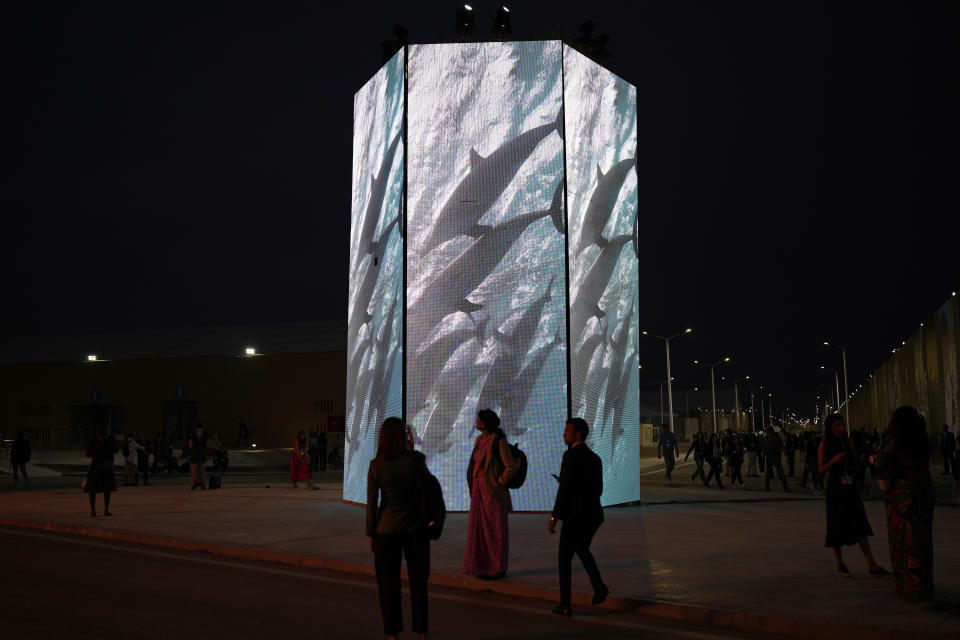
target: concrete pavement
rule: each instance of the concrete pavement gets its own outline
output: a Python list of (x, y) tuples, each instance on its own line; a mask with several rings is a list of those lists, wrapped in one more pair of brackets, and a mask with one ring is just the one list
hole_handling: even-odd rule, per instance
[[(823, 502), (802, 491), (789, 494), (692, 487), (680, 480), (685, 475), (678, 470), (673, 488), (662, 485), (653, 466), (645, 465), (656, 486), (644, 487), (645, 505), (606, 510), (606, 520), (592, 547), (613, 595), (605, 606), (741, 629), (809, 638), (843, 635), (867, 638), (960, 638), (960, 546), (960, 509), (940, 505), (935, 516), (937, 605), (925, 607), (903, 602), (893, 592), (892, 580), (868, 579), (862, 555), (855, 548), (845, 549), (845, 560), (856, 575), (852, 580), (835, 576), (832, 553), (823, 547), (824, 523)], [(279, 472), (275, 481), (254, 483), (226, 477), (223, 490), (190, 492), (182, 479), (162, 479), (153, 487), (120, 488), (110, 506), (116, 516), (89, 518), (86, 497), (76, 488), (10, 492), (0, 495), (0, 524), (215, 553), (230, 556), (372, 574), (372, 557), (363, 529), (364, 509), (342, 503), (339, 483), (321, 483), (319, 491), (292, 490)], [(556, 538), (546, 531), (546, 515), (511, 514), (510, 567), (506, 580), (487, 582), (459, 576), (467, 515), (450, 513), (443, 537), (432, 545), (432, 583), (557, 601)], [(873, 548), (880, 563), (889, 566), (882, 502), (875, 500), (866, 503), (874, 533)], [(574, 560), (575, 609), (585, 609), (590, 596), (588, 580)]]

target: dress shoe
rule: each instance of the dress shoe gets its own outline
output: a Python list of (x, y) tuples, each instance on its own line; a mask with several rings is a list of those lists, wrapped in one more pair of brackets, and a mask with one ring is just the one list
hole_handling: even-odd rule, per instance
[(595, 591), (592, 600), (592, 605), (598, 605), (604, 602), (607, 598), (610, 592), (608, 587), (605, 585), (601, 585), (600, 588)]
[(561, 604), (553, 608), (552, 611), (554, 614), (559, 615), (565, 617), (572, 617), (572, 610), (570, 606), (566, 606)]

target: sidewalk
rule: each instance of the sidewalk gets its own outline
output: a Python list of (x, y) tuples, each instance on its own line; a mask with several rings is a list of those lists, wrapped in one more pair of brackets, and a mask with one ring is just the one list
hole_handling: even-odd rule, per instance
[[(729, 502), (693, 502), (694, 497), (720, 498), (721, 491), (686, 487), (646, 488), (644, 493), (661, 504), (605, 510), (606, 520), (592, 546), (612, 595), (604, 606), (748, 630), (808, 638), (848, 637), (865, 638), (960, 638), (960, 545), (960, 508), (939, 506), (935, 515), (936, 579), (939, 607), (922, 607), (901, 601), (893, 592), (892, 579), (869, 579), (859, 550), (849, 547), (843, 555), (856, 576), (846, 580), (835, 575), (832, 553), (823, 547), (823, 503), (804, 494), (752, 494), (780, 500)], [(78, 488), (7, 493), (0, 496), (0, 526), (24, 527), (373, 575), (363, 508), (342, 504), (339, 484), (322, 484), (317, 492), (242, 482), (236, 480), (215, 491), (190, 491), (180, 484), (120, 489), (111, 502), (112, 518), (89, 518), (86, 498)], [(544, 514), (511, 514), (511, 562), (507, 580), (486, 582), (458, 575), (466, 530), (466, 514), (449, 514), (443, 537), (432, 545), (432, 583), (460, 588), (493, 591), (555, 602), (558, 598), (556, 571), (556, 537), (547, 534)], [(869, 501), (866, 506), (875, 534), (871, 544), (880, 563), (890, 567), (881, 501)], [(577, 560), (574, 564), (574, 610), (588, 608), (589, 584)], [(681, 496), (688, 504), (668, 504), (671, 495)]]

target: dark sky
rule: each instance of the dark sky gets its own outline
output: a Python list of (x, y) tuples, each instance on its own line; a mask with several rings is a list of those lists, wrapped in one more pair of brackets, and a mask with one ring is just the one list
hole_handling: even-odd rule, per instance
[[(788, 405), (808, 414), (822, 382), (819, 364), (839, 364), (839, 355), (820, 346), (825, 338), (847, 346), (853, 388), (960, 285), (957, 191), (958, 21), (949, 3), (523, 2), (511, 4), (515, 37), (542, 35), (559, 28), (572, 36), (587, 18), (610, 36), (609, 68), (638, 87), (642, 326), (658, 334), (693, 326), (695, 333), (672, 344), (677, 389), (710, 382), (708, 372), (691, 366), (692, 359), (734, 358), (726, 373), (750, 376), (776, 393), (775, 409)], [(152, 3), (29, 3), (0, 17), (3, 84), (0, 195), (3, 217), (3, 335), (9, 340), (48, 334), (198, 325), (340, 319), (346, 317), (351, 148), (352, 96), (380, 66), (380, 46), (395, 22), (407, 26), (411, 42), (434, 42), (452, 31), (457, 3)], [(642, 342), (642, 387), (653, 387), (665, 376), (662, 343)], [(488, 34), (494, 3), (477, 2), (478, 35)]]

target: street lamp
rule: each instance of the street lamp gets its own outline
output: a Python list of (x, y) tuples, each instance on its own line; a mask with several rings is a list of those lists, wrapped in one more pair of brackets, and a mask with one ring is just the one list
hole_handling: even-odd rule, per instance
[(823, 341), (824, 346), (833, 347), (841, 350), (842, 356), (845, 400), (843, 405), (845, 410), (844, 414), (847, 424), (848, 435), (849, 437), (850, 422), (851, 418), (849, 408), (849, 394), (846, 353), (844, 346), (833, 344), (827, 341)]
[[(839, 385), (838, 378), (839, 372), (835, 369), (821, 365), (820, 368), (826, 371), (832, 371), (835, 375), (835, 383), (837, 406), (837, 410), (839, 411), (841, 401), (840, 400)], [(848, 426), (848, 433), (849, 431), (849, 424)]]
[(699, 364), (710, 368), (711, 378), (712, 404), (712, 412), (713, 432), (717, 434), (716, 413), (716, 403), (715, 384), (714, 367), (730, 361), (730, 357), (725, 357), (723, 360), (712, 363), (707, 363), (694, 360), (694, 364)]
[[(728, 381), (732, 382), (734, 386), (735, 398), (735, 406), (736, 426), (735, 430), (739, 430), (739, 416), (740, 410), (738, 388), (738, 383), (750, 379), (749, 375), (742, 378), (730, 379)], [(721, 377), (722, 380), (727, 380), (725, 377)]]
[(669, 342), (672, 339), (692, 332), (693, 328), (688, 328), (683, 331), (667, 337), (649, 333), (645, 331), (640, 332), (644, 335), (663, 340), (665, 344), (667, 375), (668, 401), (669, 421), (670, 431), (674, 432), (673, 408), (672, 399), (672, 392)]

